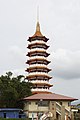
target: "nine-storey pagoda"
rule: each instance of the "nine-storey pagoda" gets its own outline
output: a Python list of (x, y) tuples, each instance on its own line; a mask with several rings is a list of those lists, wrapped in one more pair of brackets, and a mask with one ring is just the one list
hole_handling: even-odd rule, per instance
[(47, 57), (51, 54), (47, 53), (47, 49), (50, 47), (46, 44), (48, 40), (49, 39), (42, 35), (42, 34), (40, 30), (40, 26), (39, 22), (37, 22), (36, 29), (36, 30), (35, 34), (31, 37), (30, 36), (28, 40), (29, 42), (28, 47), (29, 51), (27, 55), (29, 58), (26, 63), (29, 65), (29, 66), (26, 71), (28, 72), (28, 74), (26, 78), (28, 81), (33, 83), (32, 92), (34, 93), (32, 94), (37, 93), (49, 93), (49, 88), (52, 86), (54, 86), (50, 84), (49, 81), (52, 77), (51, 78), (48, 74), (48, 72), (52, 70), (47, 67), (47, 65), (51, 62), (47, 60)]
[[(25, 70), (28, 72), (28, 76), (27, 74), (26, 78), (28, 81), (33, 83), (32, 92), (35, 95), (28, 96), (30, 97), (26, 97), (22, 100), (24, 100), (24, 110), (27, 116), (32, 119), (41, 119), (45, 120), (51, 118), (49, 119), (56, 120), (66, 120), (64, 119), (68, 120), (68, 118), (71, 118), (71, 107), (69, 105), (71, 101), (77, 100), (77, 99), (70, 97), (62, 95), (49, 92), (49, 88), (52, 86), (49, 82), (49, 80), (53, 77), (51, 77), (47, 74), (52, 70), (48, 68), (48, 64), (51, 62), (47, 60), (47, 57), (51, 54), (47, 53), (47, 49), (50, 47), (47, 44), (48, 38), (44, 37), (40, 31), (40, 25), (37, 21), (36, 30), (35, 34), (31, 37), (30, 36), (28, 40), (29, 42), (28, 47), (29, 51), (27, 55), (29, 59), (28, 59), (26, 63), (30, 66)], [(36, 93), (38, 94), (35, 94)]]

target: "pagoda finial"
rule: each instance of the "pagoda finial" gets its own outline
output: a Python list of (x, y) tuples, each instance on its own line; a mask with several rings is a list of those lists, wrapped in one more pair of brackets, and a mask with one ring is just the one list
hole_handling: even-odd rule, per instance
[(37, 6), (37, 22), (39, 22), (39, 6)]
[(37, 8), (37, 20), (36, 31), (37, 33), (37, 31), (40, 32), (40, 28), (39, 19), (39, 5)]
[(40, 25), (38, 21), (37, 20), (36, 31), (36, 32), (40, 32)]
[(40, 36), (42, 37), (43, 36), (40, 30), (39, 17), (39, 5), (37, 8), (37, 22), (36, 27), (36, 31), (34, 35), (31, 37)]

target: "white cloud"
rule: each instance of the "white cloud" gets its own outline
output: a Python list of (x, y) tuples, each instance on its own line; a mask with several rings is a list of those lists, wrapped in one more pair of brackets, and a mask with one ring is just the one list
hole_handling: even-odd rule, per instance
[(9, 50), (12, 56), (14, 56), (23, 58), (25, 57), (21, 57), (24, 55), (24, 51), (18, 46), (14, 45), (15, 46), (10, 46)]
[(59, 49), (57, 50), (51, 54), (52, 63), (51, 63), (53, 71), (52, 74), (53, 72), (53, 76), (54, 76), (67, 79), (71, 79), (80, 78), (80, 51), (71, 51), (63, 49)]

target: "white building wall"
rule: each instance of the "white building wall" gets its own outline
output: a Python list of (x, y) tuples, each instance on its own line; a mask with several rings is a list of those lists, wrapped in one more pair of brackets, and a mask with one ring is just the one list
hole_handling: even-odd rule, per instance
[[(29, 101), (27, 104), (25, 103), (25, 106), (24, 109), (26, 111), (26, 114), (28, 112), (28, 116), (29, 116), (29, 118), (32, 118), (32, 115), (34, 118), (37, 118), (37, 113), (45, 113), (45, 112), (48, 112), (50, 107), (49, 105), (48, 106), (38, 106), (38, 103), (39, 101)], [(65, 108), (69, 111), (70, 111), (70, 106), (68, 106), (68, 103), (69, 103), (68, 101), (58, 101), (59, 104), (60, 104), (60, 102), (62, 102), (62, 106), (65, 106)], [(54, 103), (54, 101), (53, 102)], [(56, 102), (56, 101), (55, 101)], [(36, 103), (37, 103), (37, 104)], [(57, 107), (57, 106), (56, 106)], [(56, 109), (57, 109), (57, 108)]]
[(66, 109), (70, 110), (69, 102), (67, 101), (68, 102), (64, 101), (63, 103), (63, 107), (64, 105)]
[(32, 101), (30, 105), (29, 103), (29, 111), (37, 111), (38, 110), (38, 106), (36, 105), (36, 101)]

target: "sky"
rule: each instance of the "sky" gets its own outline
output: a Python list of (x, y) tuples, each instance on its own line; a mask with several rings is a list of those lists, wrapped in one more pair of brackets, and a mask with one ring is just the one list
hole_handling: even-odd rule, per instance
[(37, 20), (37, 8), (39, 5), (39, 20), (42, 34), (46, 36), (49, 40), (47, 44), (51, 47), (47, 50), (50, 54), (49, 58), (48, 58), (51, 62), (49, 66), (52, 70), (49, 74), (53, 77), (50, 81), (50, 83), (54, 85), (51, 89), (52, 92), (69, 96), (80, 99), (80, 92), (79, 94), (80, 88), (80, 0), (0, 0), (0, 75), (4, 74), (9, 71), (12, 71), (15, 75), (24, 74), (26, 77), (27, 73), (26, 74), (25, 70), (28, 66), (24, 63), (26, 62), (28, 58), (26, 56), (28, 49), (27, 50), (28, 43), (27, 39), (35, 33), (36, 24)]

